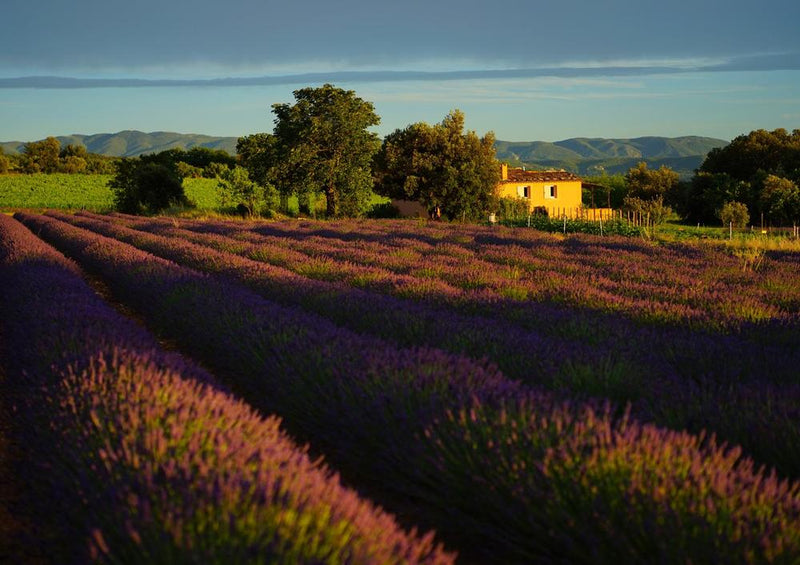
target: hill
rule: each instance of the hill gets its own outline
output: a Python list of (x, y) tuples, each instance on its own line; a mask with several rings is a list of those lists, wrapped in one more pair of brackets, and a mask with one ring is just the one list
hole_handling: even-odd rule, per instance
[[(76, 134), (57, 137), (63, 147), (69, 144), (85, 146), (88, 152), (117, 157), (132, 157), (148, 153), (155, 153), (174, 148), (188, 149), (198, 146), (213, 149), (224, 150), (231, 154), (235, 154), (237, 137), (217, 137), (195, 134), (184, 134), (172, 132), (156, 132), (148, 133), (132, 130), (127, 130), (116, 133), (108, 133), (89, 135), (82, 135)], [(13, 141), (0, 143), (7, 155), (21, 152), (26, 143)]]
[(573, 138), (555, 142), (514, 142), (496, 141), (497, 158), (532, 168), (548, 168), (563, 169), (582, 175), (587, 175), (624, 173), (641, 161), (646, 161), (651, 169), (666, 165), (686, 178), (690, 177), (711, 149), (728, 145), (727, 141), (710, 137), (688, 136), (673, 138), (650, 136), (629, 139), (587, 138)]
[[(727, 145), (727, 141), (708, 137), (688, 136), (671, 138), (650, 136), (630, 139), (589, 138), (573, 138), (555, 142), (534, 141), (530, 142), (518, 142), (496, 141), (497, 158), (518, 165), (523, 165), (533, 168), (546, 168), (563, 169), (582, 175), (587, 175), (624, 173), (639, 162), (644, 160), (652, 169), (667, 165), (687, 179), (702, 162), (706, 154), (713, 148)], [(196, 146), (224, 150), (234, 155), (237, 137), (216, 137), (204, 135), (167, 132), (146, 133), (132, 130), (128, 130), (112, 134), (74, 135), (57, 137), (63, 146), (70, 144), (83, 145), (91, 152), (105, 155), (130, 157), (177, 148), (189, 149)], [(7, 155), (22, 152), (24, 142), (0, 142)]]

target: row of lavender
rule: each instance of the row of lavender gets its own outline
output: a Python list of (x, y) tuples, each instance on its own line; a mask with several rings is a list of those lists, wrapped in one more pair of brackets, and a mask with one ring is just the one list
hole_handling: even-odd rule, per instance
[[(336, 239), (334, 229), (315, 228), (328, 235), (324, 238), (299, 231), (290, 223), (257, 224), (252, 231), (235, 222), (184, 222), (186, 230), (169, 223), (128, 217), (123, 220), (130, 227), (177, 237), (272, 264), (310, 278), (342, 281), (354, 287), (449, 306), (459, 311), (512, 322), (516, 326), (563, 338), (578, 324), (583, 338), (600, 339), (605, 349), (623, 340), (630, 324), (613, 323), (621, 317), (597, 315), (599, 310), (631, 314), (627, 318), (670, 320), (682, 328), (722, 329), (741, 338), (737, 350), (751, 340), (757, 345), (731, 360), (736, 372), (757, 373), (794, 377), (796, 364), (771, 351), (759, 354), (762, 345), (796, 340), (795, 330), (800, 320), (800, 254), (765, 260), (759, 273), (742, 270), (740, 260), (714, 249), (683, 246), (659, 247), (630, 241), (575, 237), (564, 241), (548, 240), (546, 234), (527, 241), (525, 246), (508, 232), (501, 237), (481, 228), (455, 228), (455, 233), (437, 236), (463, 242), (458, 245), (446, 242), (431, 243), (422, 228), (420, 239), (396, 238), (387, 230), (381, 243), (375, 225), (389, 230), (397, 224), (376, 222), (364, 227), (364, 240), (353, 240), (355, 226), (346, 224)], [(558, 290), (558, 298), (535, 291), (503, 286), (509, 278)], [(704, 352), (676, 369), (692, 369), (708, 355)], [(675, 350), (667, 349), (668, 360), (675, 362)], [(571, 324), (564, 324), (564, 310), (570, 312)], [(632, 305), (626, 301), (629, 294), (637, 295)], [(569, 308), (553, 307), (554, 300)], [(474, 243), (491, 237), (492, 243)], [(284, 232), (283, 236), (264, 234)]]
[[(0, 317), (4, 339), (0, 353), (5, 379), (2, 390), (5, 405), (13, 406), (13, 442), (24, 447), (14, 463), (26, 488), (18, 503), (34, 529), (23, 532), (28, 548), (36, 548), (40, 562), (65, 563), (103, 562), (114, 563), (200, 562), (205, 563), (408, 563), (453, 563), (453, 557), (434, 547), (431, 534), (424, 538), (404, 533), (391, 517), (340, 484), (339, 479), (281, 432), (278, 417), (260, 417), (251, 407), (233, 398), (212, 376), (175, 354), (165, 353), (150, 334), (112, 309), (86, 284), (78, 268), (10, 217), (0, 215)], [(27, 562), (33, 554), (19, 550), (15, 558)]]
[[(780, 340), (754, 340), (740, 334), (726, 335), (650, 325), (642, 326), (618, 316), (595, 317), (588, 311), (529, 304), (529, 318), (548, 322), (535, 326), (515, 322), (505, 316), (472, 315), (473, 308), (460, 309), (454, 300), (448, 308), (356, 288), (344, 282), (310, 279), (288, 269), (255, 260), (280, 252), (279, 244), (254, 245), (252, 231), (244, 239), (178, 228), (173, 222), (116, 217), (59, 215), (60, 218), (134, 244), (149, 251), (190, 266), (239, 280), (269, 299), (309, 309), (355, 331), (377, 335), (405, 345), (423, 344), (458, 353), (491, 359), (508, 376), (573, 398), (604, 397), (623, 407), (631, 401), (635, 417), (674, 429), (694, 431), (710, 430), (725, 441), (742, 446), (756, 461), (778, 469), (785, 476), (800, 478), (800, 384), (796, 380), (800, 349)], [(216, 222), (189, 225), (205, 232), (230, 229), (228, 224)], [(268, 224), (257, 230), (277, 229)]]
[[(347, 477), (373, 496), (425, 526), (434, 526), (468, 554), (496, 562), (558, 562), (593, 563), (625, 561), (761, 563), (794, 561), (800, 554), (800, 486), (754, 469), (753, 462), (700, 436), (658, 429), (587, 406), (563, 404), (542, 393), (507, 380), (501, 373), (468, 359), (425, 349), (402, 349), (390, 343), (344, 330), (317, 316), (269, 302), (222, 276), (206, 276), (50, 217), (18, 215), (27, 225), (107, 281), (117, 296), (142, 314), (149, 324), (199, 358), (257, 408), (284, 416), (287, 427), (296, 435), (310, 440)], [(221, 261), (220, 255), (208, 254), (208, 265)]]
[[(239, 222), (188, 222), (189, 228), (219, 233), (257, 244), (278, 241), (285, 251), (273, 257), (288, 267), (297, 261), (291, 250), (316, 258), (320, 276), (332, 275), (370, 284), (386, 282), (386, 272), (432, 280), (439, 284), (419, 291), (441, 293), (436, 299), (452, 299), (453, 292), (472, 300), (508, 297), (520, 301), (550, 301), (626, 313), (639, 318), (716, 328), (736, 327), (743, 322), (770, 319), (794, 319), (800, 299), (800, 280), (796, 257), (766, 257), (755, 271), (741, 257), (710, 247), (701, 248), (682, 245), (653, 245), (647, 242), (621, 238), (561, 237), (524, 230), (467, 226), (440, 227), (433, 223), (410, 232), (406, 225), (396, 222), (357, 223), (350, 221), (327, 225), (277, 222), (244, 226)], [(413, 286), (408, 280), (394, 279), (393, 285)], [(742, 287), (748, 290), (746, 297), (741, 294)]]

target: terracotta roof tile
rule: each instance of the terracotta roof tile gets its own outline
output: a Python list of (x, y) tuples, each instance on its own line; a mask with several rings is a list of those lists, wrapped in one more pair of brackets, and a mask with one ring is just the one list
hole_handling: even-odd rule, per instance
[(507, 181), (500, 182), (526, 182), (524, 181), (537, 182), (568, 181), (581, 181), (580, 177), (572, 173), (565, 171), (531, 171), (520, 169), (514, 169), (508, 168)]

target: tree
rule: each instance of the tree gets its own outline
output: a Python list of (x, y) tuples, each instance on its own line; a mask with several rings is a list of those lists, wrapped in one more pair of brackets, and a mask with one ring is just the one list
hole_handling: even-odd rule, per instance
[(282, 192), (293, 191), (301, 195), (322, 192), (326, 196), (328, 217), (343, 215), (360, 216), (368, 210), (372, 191), (371, 159), (381, 145), (378, 136), (366, 128), (379, 124), (380, 119), (374, 111), (373, 105), (356, 96), (353, 91), (348, 91), (327, 84), (318, 88), (306, 88), (294, 91), (295, 104), (274, 104), (272, 108), (275, 115), (274, 134), (281, 165), (275, 170), (277, 183)]
[(654, 200), (660, 197), (664, 200), (669, 200), (680, 179), (678, 173), (673, 171), (668, 167), (662, 165), (658, 170), (649, 170), (646, 162), (639, 162), (637, 166), (629, 169), (628, 173), (624, 175), (629, 197), (638, 198), (646, 201), (650, 200)]
[(740, 202), (732, 201), (724, 204), (719, 212), (719, 217), (722, 222), (723, 226), (733, 225), (733, 227), (746, 227), (750, 219), (749, 213), (746, 205)]
[(464, 114), (457, 109), (449, 113), (441, 123), (433, 126), (423, 123), (412, 124), (387, 136), (375, 160), (376, 192), (388, 197), (418, 200), (431, 211), (437, 209), (450, 218), (480, 218), (497, 207), (496, 188), (500, 178), (500, 166), (495, 156), (494, 143), (494, 134), (490, 132), (480, 139), (473, 131), (464, 132)]
[(175, 162), (160, 154), (158, 155), (143, 155), (138, 158), (123, 159), (115, 163), (116, 175), (107, 183), (113, 192), (113, 197), (116, 209), (129, 214), (157, 213), (171, 206), (188, 206), (189, 202), (184, 193), (181, 176)]
[(218, 163), (227, 166), (228, 168), (233, 167), (236, 163), (236, 158), (223, 150), (217, 149), (212, 149), (201, 146), (196, 146), (184, 151), (180, 155), (179, 160), (187, 164), (200, 169), (204, 169), (213, 163)]
[(725, 147), (714, 149), (707, 155), (700, 168), (701, 172), (716, 173), (725, 173), (740, 181), (750, 181), (759, 171), (792, 179), (795, 183), (800, 182), (800, 130), (796, 129), (790, 134), (782, 127), (769, 132), (763, 129), (754, 130), (745, 135), (738, 136)]
[(691, 182), (678, 200), (678, 210), (681, 216), (693, 222), (701, 222), (710, 224), (719, 218), (718, 214), (725, 203), (734, 201), (743, 203), (749, 211), (753, 211), (759, 209), (753, 205), (752, 187), (749, 182), (737, 180), (727, 173), (712, 173), (701, 171), (697, 171)]
[(637, 215), (641, 218), (647, 219), (652, 225), (659, 225), (665, 222), (672, 212), (671, 207), (665, 206), (663, 196), (659, 196), (646, 200), (641, 198), (630, 196), (624, 198), (623, 203), (623, 209)]
[(246, 168), (252, 181), (267, 190), (277, 190), (280, 200), (279, 207), (284, 212), (288, 212), (288, 200), (293, 191), (293, 185), (288, 182), (276, 186), (276, 180), (282, 176), (279, 172), (282, 162), (282, 158), (277, 136), (267, 133), (259, 133), (238, 138), (236, 147), (237, 157), (241, 165)]
[(85, 146), (73, 144), (69, 144), (59, 151), (59, 157), (60, 159), (64, 160), (70, 157), (75, 157), (80, 158), (85, 160), (88, 159), (89, 153)]
[(49, 137), (44, 140), (35, 142), (26, 143), (23, 148), (23, 154), (21, 160), (21, 166), (23, 171), (27, 173), (54, 173), (59, 171), (60, 165), (60, 142), (54, 137)]
[(780, 223), (789, 222), (796, 213), (792, 211), (794, 206), (791, 185), (800, 185), (800, 130), (794, 130), (790, 135), (785, 129), (779, 128), (771, 132), (761, 129), (737, 137), (725, 147), (714, 149), (708, 154), (692, 180), (692, 184), (684, 200), (687, 205), (685, 215), (697, 221), (710, 221), (711, 211), (717, 209), (726, 202), (735, 200), (746, 205), (751, 215), (764, 214), (771, 222)]
[(238, 137), (236, 145), (237, 159), (240, 165), (248, 170), (253, 181), (264, 184), (268, 182), (272, 168), (278, 164), (279, 158), (277, 151), (277, 138), (271, 133), (257, 133), (248, 136)]
[(81, 157), (75, 156), (69, 156), (64, 158), (61, 165), (61, 170), (66, 173), (73, 174), (80, 173), (84, 172), (87, 168), (87, 161)]
[(6, 174), (10, 170), (11, 166), (10, 160), (5, 156), (2, 146), (0, 146), (0, 174)]
[(768, 175), (763, 183), (763, 189), (760, 196), (763, 211), (773, 225), (787, 225), (795, 223), (800, 219), (800, 190), (796, 184), (788, 179), (773, 175)]
[(117, 157), (113, 157), (101, 155), (93, 153), (88, 154), (86, 170), (84, 172), (91, 174), (114, 174), (115, 170), (115, 163), (120, 159)]
[(69, 144), (60, 150), (59, 154), (60, 164), (60, 168), (63, 172), (72, 174), (84, 172), (87, 168), (89, 155), (87, 149), (82, 145)]
[(248, 216), (258, 215), (262, 209), (269, 208), (271, 192), (269, 188), (252, 181), (246, 169), (238, 165), (231, 169), (226, 169), (219, 177), (220, 200), (222, 205), (234, 204), (243, 208)]
[(202, 170), (202, 177), (211, 179), (218, 178), (222, 176), (228, 171), (230, 170), (230, 167), (221, 163), (213, 162), (208, 165)]
[(177, 161), (175, 165), (178, 172), (183, 179), (188, 178), (203, 178), (203, 169), (191, 165), (184, 161)]

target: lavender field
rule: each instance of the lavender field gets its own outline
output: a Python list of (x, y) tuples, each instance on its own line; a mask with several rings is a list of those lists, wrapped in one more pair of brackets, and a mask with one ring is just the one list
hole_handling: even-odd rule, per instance
[(3, 535), (12, 555), (49, 563), (800, 563), (800, 252), (772, 251), (750, 256), (719, 247), (665, 244), (621, 237), (559, 236), (530, 230), (401, 221), (273, 222), (210, 221), (57, 212), (0, 217), (0, 327), (4, 478), (18, 493), (5, 504)]

